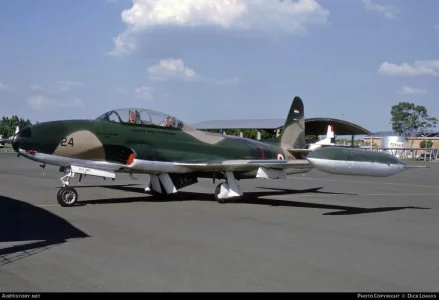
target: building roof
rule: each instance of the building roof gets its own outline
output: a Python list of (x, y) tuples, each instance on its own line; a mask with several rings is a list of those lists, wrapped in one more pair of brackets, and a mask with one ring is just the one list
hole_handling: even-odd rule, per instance
[[(374, 138), (380, 137), (393, 136), (398, 136), (399, 134), (395, 132), (391, 131), (382, 131), (378, 132), (374, 132), (373, 134)], [(422, 134), (418, 134), (412, 137), (438, 137), (439, 137), (439, 132), (429, 132), (431, 133)], [(409, 136), (411, 137), (413, 136)]]
[(336, 135), (368, 135), (373, 133), (359, 125), (343, 120), (332, 118), (310, 118), (305, 120), (305, 127), (306, 135), (326, 135), (327, 131), (328, 125), (334, 125), (334, 131)]
[[(206, 121), (193, 124), (190, 125), (197, 129), (202, 129), (206, 130), (213, 129), (259, 129), (272, 130), (282, 128), (285, 123), (285, 119), (278, 118), (280, 119), (244, 119), (218, 120)], [(365, 135), (372, 134), (370, 131), (356, 124), (347, 121), (331, 118), (310, 118), (305, 120), (305, 124), (306, 135), (326, 135), (327, 131), (328, 125), (334, 125), (334, 130), (336, 135)]]
[(421, 136), (428, 137), (439, 137), (439, 132), (429, 132), (431, 133), (421, 134), (417, 135), (417, 137), (423, 137)]

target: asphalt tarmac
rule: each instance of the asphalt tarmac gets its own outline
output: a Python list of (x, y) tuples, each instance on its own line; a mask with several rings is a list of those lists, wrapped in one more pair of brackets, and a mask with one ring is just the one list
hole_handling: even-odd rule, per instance
[(182, 189), (174, 200), (162, 201), (143, 193), (143, 188), (148, 181), (148, 176), (120, 176), (114, 181), (86, 177), (77, 190), (83, 205), (70, 208), (59, 207), (55, 199), (62, 175), (55, 167), (46, 167), (44, 176), (38, 164), (12, 154), (0, 154), (0, 291), (31, 292), (43, 291), (118, 292), (130, 291), (173, 292), (285, 291), (304, 292), (433, 292), (439, 289), (439, 163), (426, 162), (430, 169), (413, 169), (388, 178), (375, 178), (328, 175), (314, 170), (305, 175), (295, 175), (286, 180), (271, 181), (260, 179), (240, 181), (245, 197), (236, 203), (218, 204), (212, 196), (216, 185), (210, 180), (201, 180), (198, 184)]

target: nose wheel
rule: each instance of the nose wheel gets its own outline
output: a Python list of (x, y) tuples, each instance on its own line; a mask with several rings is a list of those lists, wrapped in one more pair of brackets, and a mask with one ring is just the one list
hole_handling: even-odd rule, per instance
[(78, 201), (78, 195), (77, 191), (74, 188), (66, 186), (68, 187), (64, 187), (59, 190), (57, 196), (57, 200), (60, 205), (64, 207), (70, 207), (75, 205)]

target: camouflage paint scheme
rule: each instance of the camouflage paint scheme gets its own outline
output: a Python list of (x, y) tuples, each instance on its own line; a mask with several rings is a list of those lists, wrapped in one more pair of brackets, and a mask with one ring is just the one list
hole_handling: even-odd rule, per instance
[(304, 110), (303, 101), (298, 97), (294, 97), (282, 133), (276, 138), (264, 142), (240, 137), (198, 131), (185, 124), (178, 128), (123, 122), (115, 122), (103, 119), (87, 120), (70, 120), (39, 123), (20, 131), (17, 135), (14, 149), (31, 150), (42, 153), (78, 159), (111, 162), (125, 164), (129, 163), (130, 154), (134, 153), (136, 159), (140, 160), (174, 162), (185, 163), (221, 162), (229, 160), (287, 160), (300, 158), (287, 150), (291, 148), (305, 149), (305, 135)]

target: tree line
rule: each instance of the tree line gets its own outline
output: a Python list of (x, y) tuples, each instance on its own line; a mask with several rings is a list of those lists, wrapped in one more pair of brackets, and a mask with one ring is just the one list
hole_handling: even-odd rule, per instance
[(26, 127), (32, 125), (32, 122), (28, 119), (26, 120), (22, 118), (20, 118), (16, 115), (11, 116), (13, 117), (3, 117), (0, 121), (0, 135), (2, 135), (7, 138), (13, 135), (15, 132), (17, 125), (21, 129)]
[[(429, 115), (426, 107), (421, 105), (416, 105), (410, 102), (401, 102), (391, 107), (391, 117), (392, 129), (397, 135), (407, 137), (421, 137), (431, 133), (436, 126), (438, 122), (437, 118)], [(420, 148), (429, 148), (433, 147), (433, 142), (427, 139), (420, 142)], [(414, 140), (412, 140), (411, 146), (413, 146)]]
[[(203, 130), (203, 131), (215, 133), (224, 133), (228, 135), (232, 135), (239, 136), (239, 132), (241, 131), (243, 135), (243, 137), (251, 139), (256, 139), (257, 137), (257, 129), (226, 129), (222, 130), (218, 129), (212, 129), (210, 130)], [(261, 140), (273, 138), (277, 135), (276, 134), (274, 130), (260, 130), (261, 134)]]
[(414, 103), (406, 102), (401, 102), (397, 104), (392, 106), (391, 111), (391, 116), (392, 130), (398, 135), (407, 137), (414, 136), (420, 136), (425, 135), (431, 132), (436, 126), (438, 122), (437, 118), (429, 115), (426, 107), (421, 105), (415, 105)]

